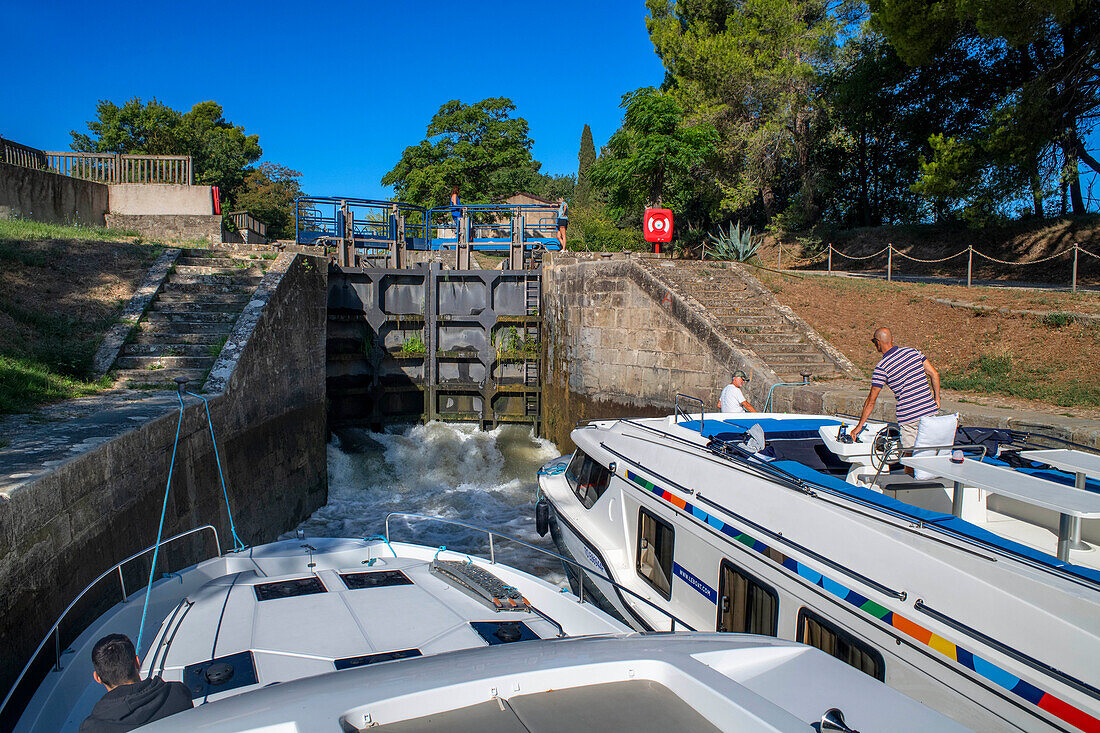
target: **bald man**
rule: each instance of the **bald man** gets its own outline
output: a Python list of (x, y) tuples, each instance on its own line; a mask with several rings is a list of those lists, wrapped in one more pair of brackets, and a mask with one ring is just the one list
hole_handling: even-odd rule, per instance
[(880, 327), (874, 333), (872, 339), (875, 348), (882, 356), (873, 372), (871, 389), (865, 401), (860, 418), (851, 434), (856, 436), (869, 418), (882, 387), (887, 385), (894, 394), (897, 402), (896, 413), (900, 431), (902, 447), (911, 448), (915, 445), (918, 424), (921, 417), (937, 414), (940, 407), (940, 393), (939, 374), (925, 355), (915, 348), (894, 346), (890, 328)]

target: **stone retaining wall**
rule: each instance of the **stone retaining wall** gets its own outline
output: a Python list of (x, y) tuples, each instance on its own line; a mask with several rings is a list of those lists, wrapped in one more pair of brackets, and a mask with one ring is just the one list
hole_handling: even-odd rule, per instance
[[(208, 398), (238, 536), (247, 544), (267, 542), (300, 523), (327, 500), (325, 376), (326, 262), (306, 255), (282, 255), (268, 273), (229, 340), (235, 347), (217, 364), (223, 372), (213, 382), (220, 390)], [(0, 689), (6, 690), (44, 633), (72, 598), (105, 568), (154, 543), (180, 410), (169, 407), (163, 415), (60, 464), (44, 475), (0, 498), (0, 627)], [(165, 524), (165, 537), (206, 523), (217, 527), (224, 549), (233, 543), (202, 401), (187, 396)], [(116, 583), (108, 603), (119, 599)], [(141, 563), (135, 563), (134, 577), (140, 577)]]
[(24, 218), (42, 222), (61, 224), (78, 224), (84, 226), (104, 226), (106, 213), (109, 209), (109, 189), (107, 185), (50, 172), (0, 162), (0, 218)]
[(105, 218), (108, 227), (125, 230), (132, 230), (152, 239), (168, 241), (191, 240), (204, 240), (213, 243), (220, 243), (222, 239), (222, 217), (218, 215), (202, 215), (164, 214), (148, 215), (108, 213)]
[[(692, 316), (689, 308), (676, 296), (625, 257), (590, 258), (555, 255), (544, 264), (544, 305), (548, 342), (543, 411), (545, 436), (567, 451), (572, 449), (569, 433), (577, 421), (603, 417), (663, 415), (673, 413), (677, 392), (703, 399), (708, 406), (714, 405), (733, 368), (753, 369), (756, 375), (769, 370), (752, 356), (738, 353), (729, 341)], [(748, 399), (757, 400), (766, 380), (762, 377), (749, 385)]]

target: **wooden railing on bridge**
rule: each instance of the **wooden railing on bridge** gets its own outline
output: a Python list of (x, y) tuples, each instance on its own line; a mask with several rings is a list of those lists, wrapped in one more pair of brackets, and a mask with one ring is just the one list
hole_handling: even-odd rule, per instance
[(128, 183), (193, 184), (192, 156), (176, 155), (152, 155), (50, 151), (43, 151), (8, 140), (0, 138), (0, 162), (41, 170), (47, 170), (64, 175), (109, 184)]
[(193, 184), (192, 156), (166, 155), (107, 154), (59, 151), (44, 151), (49, 169), (60, 174), (109, 184), (130, 183), (182, 184), (189, 185)]

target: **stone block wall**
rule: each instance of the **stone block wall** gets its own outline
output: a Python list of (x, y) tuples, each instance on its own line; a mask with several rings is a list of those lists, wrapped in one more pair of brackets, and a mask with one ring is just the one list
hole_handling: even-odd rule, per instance
[[(237, 324), (215, 368), (220, 376), (210, 379), (209, 405), (237, 533), (247, 545), (269, 541), (300, 523), (327, 500), (325, 379), (326, 265), (322, 259), (288, 253), (277, 260)], [(179, 412), (172, 410), (60, 465), (47, 474), (0, 499), (0, 629), (0, 689), (7, 689), (45, 632), (68, 603), (104, 569), (155, 542)], [(208, 523), (216, 526), (225, 550), (233, 544), (203, 403), (187, 396), (165, 522), (165, 537)], [(127, 579), (133, 593), (149, 566), (136, 561)], [(117, 584), (109, 588), (108, 604), (118, 600)], [(174, 558), (183, 565), (198, 558), (185, 555)]]
[(24, 218), (43, 222), (61, 224), (79, 224), (83, 226), (105, 226), (105, 215), (109, 209), (109, 190), (107, 185), (70, 177), (50, 172), (0, 162), (0, 218)]
[(671, 299), (657, 298), (646, 289), (652, 284), (641, 279), (629, 259), (590, 260), (558, 256), (544, 266), (544, 306), (548, 339), (548, 359), (544, 385), (544, 433), (565, 451), (573, 448), (568, 434), (577, 421), (601, 417), (664, 415), (673, 413), (677, 393), (692, 395), (713, 406), (732, 369), (740, 366), (731, 353), (708, 341), (706, 333), (692, 331), (677, 317)]
[(146, 214), (124, 214), (108, 213), (105, 218), (108, 226), (115, 229), (132, 230), (152, 239), (169, 241), (188, 240), (204, 240), (213, 243), (222, 241), (222, 217), (218, 215)]

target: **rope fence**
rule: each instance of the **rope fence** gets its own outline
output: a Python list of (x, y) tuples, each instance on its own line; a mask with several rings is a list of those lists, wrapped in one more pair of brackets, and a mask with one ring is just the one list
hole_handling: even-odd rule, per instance
[[(1085, 249), (1076, 243), (1069, 249), (1039, 259), (1020, 262), (1014, 262), (1000, 259), (984, 253), (971, 246), (945, 257), (928, 259), (917, 258), (900, 251), (891, 243), (874, 253), (864, 256), (849, 255), (837, 249), (831, 244), (827, 244), (825, 250), (810, 257), (797, 258), (787, 249), (788, 266), (806, 265), (826, 259), (828, 272), (833, 272), (832, 259), (834, 255), (853, 261), (866, 261), (887, 253), (887, 281), (892, 281), (894, 255), (922, 264), (933, 264), (942, 263), (966, 255), (967, 259), (967, 288), (972, 286), (973, 262), (975, 255), (991, 262), (1007, 266), (1028, 266), (1048, 262), (1067, 255), (1072, 255), (1072, 269), (1070, 283), (1073, 293), (1077, 290), (1078, 261), (1080, 253), (1100, 260), (1100, 255)], [(782, 271), (784, 248), (780, 243), (776, 268)]]

